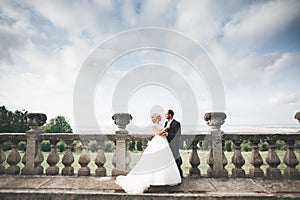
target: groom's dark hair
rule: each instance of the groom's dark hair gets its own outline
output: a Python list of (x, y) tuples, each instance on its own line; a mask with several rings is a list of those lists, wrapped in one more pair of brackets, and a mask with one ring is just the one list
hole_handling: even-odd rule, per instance
[(169, 109), (168, 112), (168, 114), (172, 116), (173, 118), (174, 114), (173, 110)]

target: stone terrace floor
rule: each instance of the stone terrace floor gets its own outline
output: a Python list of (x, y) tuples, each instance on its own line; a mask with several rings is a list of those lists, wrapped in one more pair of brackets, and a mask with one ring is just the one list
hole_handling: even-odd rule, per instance
[(177, 186), (170, 186), (150, 187), (149, 191), (142, 195), (129, 195), (123, 192), (123, 190), (114, 183), (115, 178), (109, 177), (98, 178), (92, 176), (86, 177), (41, 176), (0, 176), (0, 199), (20, 199), (24, 200), (45, 199), (49, 200), (74, 199), (108, 199), (112, 200), (117, 199), (185, 199), (285, 199), (300, 199), (300, 180), (290, 180), (280, 179), (276, 180), (264, 179), (253, 179), (247, 178), (235, 179), (231, 178), (227, 179), (199, 178), (195, 179), (191, 178), (184, 178), (182, 184)]

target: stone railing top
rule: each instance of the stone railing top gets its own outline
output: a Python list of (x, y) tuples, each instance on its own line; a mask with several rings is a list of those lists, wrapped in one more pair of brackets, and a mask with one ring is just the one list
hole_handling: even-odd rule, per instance
[(261, 140), (265, 140), (263, 141), (270, 140), (299, 140), (300, 138), (300, 134), (298, 133), (289, 133), (285, 134), (224, 134), (223, 137), (224, 140)]
[(26, 133), (0, 133), (0, 141), (14, 140), (21, 141), (26, 141)]
[[(132, 140), (145, 139), (150, 139), (154, 135), (148, 134), (132, 134), (128, 135), (120, 134), (119, 135), (115, 134), (81, 134), (59, 133), (43, 133), (39, 135), (41, 140), (101, 140), (108, 141), (106, 140), (114, 141), (118, 139)], [(300, 134), (296, 132), (292, 132), (285, 134), (265, 134), (261, 133), (255, 134), (248, 133), (250, 134), (224, 134), (223, 137), (224, 140), (255, 140), (259, 139), (264, 140), (300, 140)], [(0, 141), (12, 140), (21, 141), (26, 141), (26, 133), (0, 133)], [(200, 134), (182, 134), (181, 139), (197, 140), (201, 140), (210, 139), (211, 134), (202, 133)]]

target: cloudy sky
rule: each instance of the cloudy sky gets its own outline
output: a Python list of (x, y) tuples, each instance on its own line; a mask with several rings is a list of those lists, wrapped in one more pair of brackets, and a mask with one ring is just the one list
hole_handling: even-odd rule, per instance
[[(222, 81), (225, 97), (225, 111), (228, 117), (226, 124), (285, 124), (298, 125), (293, 115), (300, 109), (300, 0), (266, 1), (242, 1), (180, 0), (170, 1), (166, 0), (126, 1), (29, 1), (0, 0), (0, 105), (5, 105), (11, 110), (24, 109), (30, 112), (44, 112), (50, 119), (60, 114), (65, 116), (75, 125), (73, 107), (75, 86), (79, 73), (89, 56), (104, 42), (123, 32), (139, 28), (154, 27), (174, 31), (198, 43), (214, 65)], [(203, 115), (213, 109), (211, 96), (204, 77), (198, 76), (186, 62), (170, 53), (156, 50), (143, 49), (129, 53), (112, 63), (104, 75), (98, 80), (94, 96), (94, 112), (101, 127), (113, 125), (111, 116), (115, 110), (112, 107), (115, 89), (123, 78), (139, 66), (144, 66), (153, 63), (168, 67), (176, 72), (188, 84), (197, 101), (197, 106), (193, 108), (199, 119), (199, 123), (204, 124)], [(173, 108), (178, 119), (182, 120), (182, 112), (190, 102), (181, 102), (177, 93), (158, 84), (142, 85), (129, 93), (128, 110), (134, 117), (134, 123), (140, 127), (149, 124), (149, 113), (154, 110)], [(157, 76), (163, 79), (166, 75), (157, 71)], [(127, 41), (120, 41), (116, 46), (123, 45)], [(179, 41), (172, 39), (174, 46)], [(82, 111), (87, 106), (82, 104)]]

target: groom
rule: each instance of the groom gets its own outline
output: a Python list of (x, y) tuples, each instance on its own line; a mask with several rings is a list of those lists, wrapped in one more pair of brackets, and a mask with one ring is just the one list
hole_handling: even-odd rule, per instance
[(183, 173), (181, 167), (182, 161), (181, 157), (179, 153), (179, 147), (181, 132), (181, 127), (180, 123), (173, 118), (174, 117), (174, 113), (173, 110), (168, 109), (165, 115), (165, 116), (167, 120), (165, 123), (164, 127), (166, 128), (167, 126), (168, 130), (168, 131), (161, 134), (162, 136), (166, 136), (166, 137), (168, 141), (172, 152), (176, 162), (178, 169), (180, 173), (181, 177), (183, 177)]

